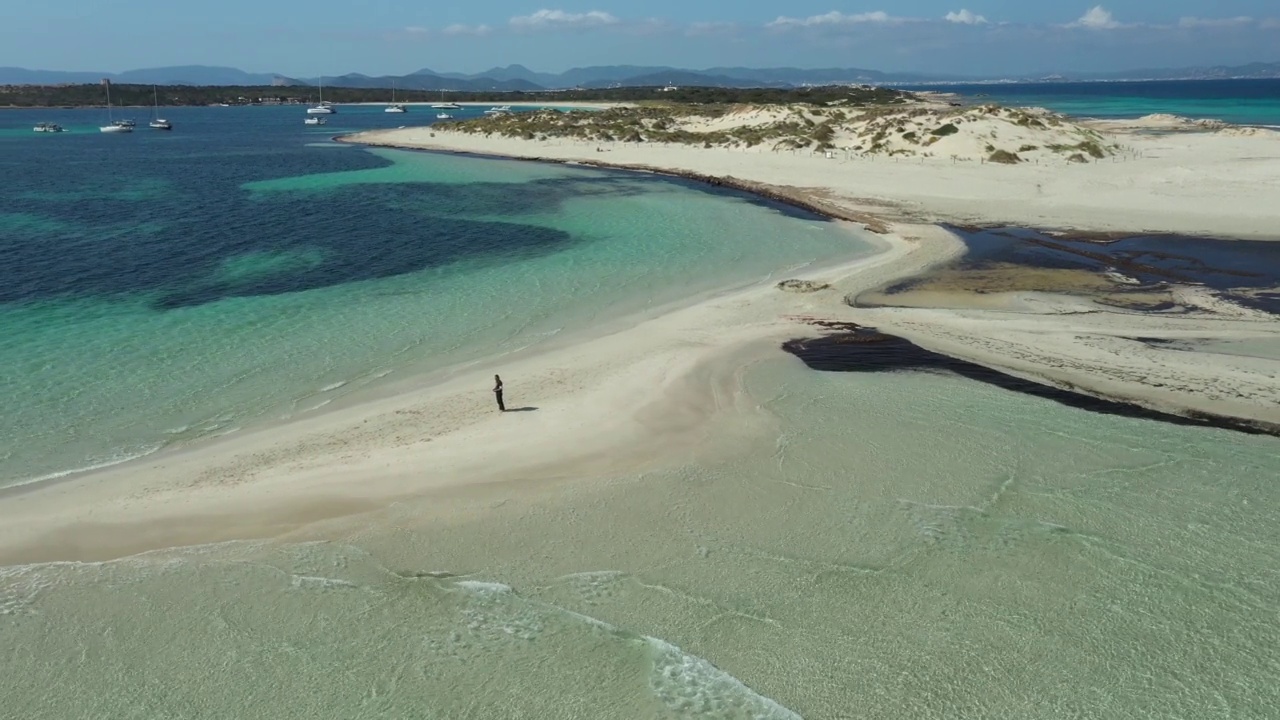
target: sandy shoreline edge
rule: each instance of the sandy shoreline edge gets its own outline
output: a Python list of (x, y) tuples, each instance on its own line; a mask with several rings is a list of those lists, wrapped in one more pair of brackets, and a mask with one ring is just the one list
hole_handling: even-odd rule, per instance
[[(958, 164), (938, 159), (898, 162), (882, 159), (835, 163), (810, 154), (740, 151), (684, 146), (554, 139), (526, 140), (422, 127), (336, 136), (338, 142), (662, 174), (743, 191), (833, 218), (859, 223), (874, 233), (917, 241), (947, 259), (961, 252), (961, 241), (937, 227), (937, 222), (988, 226), (1017, 223), (1043, 230), (1107, 234), (1181, 234), (1223, 238), (1277, 239), (1280, 215), (1266, 200), (1270, 193), (1280, 194), (1280, 172), (1256, 162), (1269, 157), (1280, 162), (1280, 135), (1200, 133), (1116, 135), (1117, 143), (1134, 143), (1134, 161), (1104, 161), (1081, 166)], [(1035, 381), (1166, 412), (1211, 419), (1271, 433), (1280, 427), (1280, 324), (1274, 316), (1220, 300), (1205, 288), (1182, 288), (1178, 296), (1196, 312), (1178, 317), (1103, 308), (1086, 298), (1033, 292), (1006, 293), (973, 306), (851, 308), (831, 302), (825, 318), (877, 326), (929, 349)], [(1278, 354), (1262, 358), (1155, 348), (1140, 339), (1154, 337), (1222, 343), (1244, 341), (1274, 343)], [(1043, 213), (1044, 200), (1019, 198), (1017, 190), (1034, 182), (1038, 198), (1051, 180), (1060, 184), (1058, 216)], [(1169, 166), (1180, 180), (1175, 193), (1152, 194), (1143, 185), (1168, 185)], [(1166, 209), (1174, 200), (1201, 211), (1185, 218)], [(956, 189), (974, 198), (958, 214), (954, 206)], [(920, 189), (940, 182), (948, 191), (922, 197)]]
[[(0, 499), (0, 562), (107, 559), (162, 547), (281, 535), (321, 520), (375, 511), (398, 499), (433, 493), (467, 493), (468, 488), (520, 479), (529, 483), (629, 471), (682, 461), (709, 450), (689, 441), (693, 434), (705, 441), (717, 428), (727, 447), (761, 421), (739, 383), (743, 366), (778, 353), (782, 340), (814, 334), (804, 316), (871, 324), (936, 351), (1034, 379), (1164, 409), (1236, 417), (1268, 424), (1280, 420), (1275, 360), (1133, 347), (1132, 335), (1280, 340), (1274, 319), (1220, 307), (1186, 319), (1100, 311), (1083, 299), (1021, 293), (996, 308), (852, 308), (842, 299), (923, 272), (960, 254), (961, 241), (932, 223), (942, 220), (996, 223), (1036, 216), (1037, 203), (1010, 194), (1013, 206), (993, 212), (1003, 193), (1046, 175), (1052, 168), (959, 167), (946, 182), (989, 197), (975, 206), (942, 192), (937, 203), (922, 200), (951, 164), (874, 162), (842, 177), (814, 158), (708, 152), (687, 148), (608, 148), (609, 160), (601, 159), (596, 143), (551, 145), (517, 140), (438, 135), (423, 127), (346, 136), (344, 142), (660, 173), (734, 189), (865, 226), (879, 235), (882, 253), (850, 263), (795, 275), (832, 284), (831, 290), (805, 295), (780, 292), (770, 283), (693, 304), (581, 343), (517, 360), (510, 371), (522, 377), (528, 402), (540, 408), (517, 426), (486, 414), (488, 395), (478, 392), (491, 368), (481, 364), (446, 380), (397, 396), (161, 457), (148, 457)], [(1100, 231), (1143, 230), (1271, 237), (1275, 212), (1256, 202), (1280, 184), (1269, 168), (1248, 195), (1191, 215), (1163, 213), (1158, 205), (1187, 197), (1133, 203), (1144, 188), (1105, 196), (1102, 209), (1091, 215), (1079, 187), (1064, 211), (1043, 215), (1044, 226)], [(1089, 189), (1100, 180), (1123, 184), (1118, 162), (1093, 178), (1074, 178)], [(1239, 153), (1280, 155), (1280, 149), (1232, 140)], [(1181, 190), (1186, 197), (1214, 183), (1214, 172)], [(495, 460), (484, 450), (497, 444), (520, 462)], [(1252, 203), (1251, 212), (1222, 223), (1223, 211)]]
[[(776, 291), (777, 279), (702, 295), (636, 317), (617, 319), (520, 357), (489, 358), (400, 394), (368, 400), (316, 416), (209, 441), (48, 483), (27, 486), (0, 498), (0, 564), (72, 560), (106, 560), (169, 547), (281, 536), (326, 521), (379, 511), (397, 501), (425, 496), (466, 498), (470, 492), (519, 480), (521, 493), (568, 479), (645, 471), (731, 450), (749, 427), (759, 427), (759, 409), (742, 393), (741, 370), (757, 358), (780, 357), (779, 343), (805, 331), (799, 316), (819, 309), (811, 297)], [(879, 253), (806, 269), (794, 276), (826, 280), (849, 276), (867, 278), (851, 289), (864, 289), (925, 266), (910, 244), (879, 237)], [(539, 408), (537, 412), (497, 414), (486, 389), (497, 363), (518, 384), (508, 401)]]

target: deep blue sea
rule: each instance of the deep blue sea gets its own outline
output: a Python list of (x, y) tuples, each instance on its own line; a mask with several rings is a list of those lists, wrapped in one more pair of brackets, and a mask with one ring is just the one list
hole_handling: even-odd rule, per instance
[[(557, 334), (722, 287), (758, 280), (783, 268), (867, 252), (868, 246), (836, 224), (735, 193), (648, 175), (343, 145), (330, 138), (345, 131), (434, 122), (435, 111), (420, 107), (400, 116), (372, 107), (344, 107), (323, 127), (304, 126), (300, 107), (165, 108), (172, 133), (146, 128), (148, 109), (116, 109), (116, 118), (134, 116), (140, 125), (133, 134), (101, 134), (106, 110), (0, 110), (0, 231), (0, 392), (6, 407), (0, 421), (0, 486), (113, 463), (184, 443), (310, 412), (371, 385), (525, 348)], [(58, 122), (70, 132), (44, 135), (31, 130), (39, 122)]]
[(1108, 82), (1069, 82), (962, 84), (914, 86), (905, 89), (921, 89), (958, 93), (973, 101), (992, 101), (1007, 105), (1038, 106), (1076, 116), (1107, 118), (1134, 118), (1156, 113), (1168, 113), (1187, 117), (1217, 119), (1236, 124), (1280, 126), (1280, 79), (1199, 80)]

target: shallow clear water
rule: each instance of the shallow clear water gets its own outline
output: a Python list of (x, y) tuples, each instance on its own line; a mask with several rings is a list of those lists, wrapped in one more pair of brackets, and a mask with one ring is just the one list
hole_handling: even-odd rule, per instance
[(928, 86), (931, 90), (961, 93), (974, 101), (992, 101), (1007, 105), (1044, 107), (1075, 116), (1110, 118), (1134, 118), (1160, 113), (1196, 118), (1217, 119), (1236, 124), (1280, 126), (1280, 79), (1238, 80), (1042, 83), (1014, 83)]
[[(668, 472), (441, 492), (326, 531), (329, 542), (250, 542), (161, 551), (107, 563), (54, 563), (0, 568), (0, 714), (6, 717), (485, 718), (1273, 718), (1280, 714), (1280, 440), (1092, 413), (941, 374), (817, 374), (781, 351), (745, 376), (760, 411), (732, 427), (731, 453), (696, 457)], [(0, 388), (21, 412), (3, 414), (6, 468), (36, 468), (47, 456), (65, 462), (169, 427), (180, 441), (303, 410), (375, 381), (522, 346), (563, 328), (753, 278), (793, 263), (860, 252), (860, 244), (829, 226), (734, 196), (644, 177), (312, 144), (289, 112), (261, 145), (235, 132), (259, 110), (209, 109), (191, 114), (227, 131), (210, 149), (155, 150), (164, 143), (202, 143), (180, 130), (121, 149), (94, 135), (40, 172), (40, 187), (4, 187), (0, 235), (9, 279), (22, 278), (28, 295), (0, 306)], [(154, 162), (156, 152), (172, 166), (111, 179), (76, 162)], [(123, 278), (101, 272), (103, 256), (137, 270)], [(79, 271), (80, 283), (58, 283), (57, 267)]]
[[(0, 486), (118, 461), (182, 443), (316, 410), (369, 385), (527, 347), (555, 334), (700, 293), (764, 278), (776, 270), (868, 252), (869, 245), (833, 223), (734, 194), (652, 176), (337, 145), (303, 127), (297, 108), (210, 108), (167, 111), (176, 128), (172, 133), (36, 135), (0, 139), (0, 167), (23, 181), (0, 187), (0, 390), (7, 403), (0, 430)], [(344, 109), (335, 117), (352, 126), (386, 121), (380, 108)], [(0, 113), (0, 121), (28, 126), (36, 113)], [(75, 111), (85, 125), (96, 111)]]
[(7, 711), (24, 718), (87, 716), (570, 718), (918, 718), (922, 717), (1269, 718), (1280, 708), (1280, 544), (1277, 440), (1089, 413), (947, 376), (818, 374), (782, 356), (750, 371), (747, 386), (767, 413), (739, 455), (639, 477), (578, 480), (541, 489), (491, 487), (460, 498), (410, 502), (321, 544), (235, 544), (157, 553), (112, 563), (27, 566), (0, 571), (0, 619), (7, 642), (0, 685)]

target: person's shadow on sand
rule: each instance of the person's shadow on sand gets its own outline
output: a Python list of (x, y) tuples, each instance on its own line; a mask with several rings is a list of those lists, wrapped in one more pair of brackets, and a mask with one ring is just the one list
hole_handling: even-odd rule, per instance
[(526, 407), (514, 408), (510, 408), (503, 411), (508, 413), (515, 412), (529, 412), (536, 411), (540, 408), (535, 407), (527, 406)]

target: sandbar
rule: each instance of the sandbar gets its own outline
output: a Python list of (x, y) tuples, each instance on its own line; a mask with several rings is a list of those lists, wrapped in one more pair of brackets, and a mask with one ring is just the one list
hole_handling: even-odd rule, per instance
[[(1268, 134), (1210, 131), (1166, 133), (1109, 131), (1120, 152), (1096, 162), (1074, 163), (1044, 155), (1012, 166), (986, 162), (975, 156), (899, 157), (552, 138), (530, 140), (411, 127), (342, 138), (369, 145), (585, 164), (673, 174), (750, 189), (874, 230), (882, 251), (871, 257), (797, 274), (822, 290), (802, 293), (780, 291), (773, 282), (677, 305), (567, 338), (552, 346), (501, 363), (503, 376), (519, 378), (519, 406), (537, 410), (503, 415), (493, 411), (486, 384), (498, 365), (492, 360), (423, 380), (421, 387), (309, 418), (10, 493), (0, 501), (0, 563), (108, 559), (159, 547), (303, 533), (315, 522), (378, 510), (404, 498), (517, 482), (527, 489), (592, 476), (657, 469), (730, 454), (767, 422), (742, 386), (742, 369), (758, 359), (776, 356), (785, 341), (813, 334), (813, 317), (877, 327), (933, 351), (1032, 379), (1175, 412), (1202, 412), (1280, 423), (1280, 361), (1267, 350), (1280, 347), (1280, 325), (1273, 315), (1235, 305), (1195, 287), (1177, 289), (1193, 312), (1170, 316), (1103, 306), (1087, 297), (1017, 287), (982, 306), (857, 307), (847, 299), (935, 269), (961, 256), (965, 244), (937, 223), (1015, 225), (1086, 232), (1170, 233), (1221, 238), (1275, 239), (1280, 215), (1280, 140)], [(1181, 345), (1150, 342), (1151, 338), (1187, 341)]]

